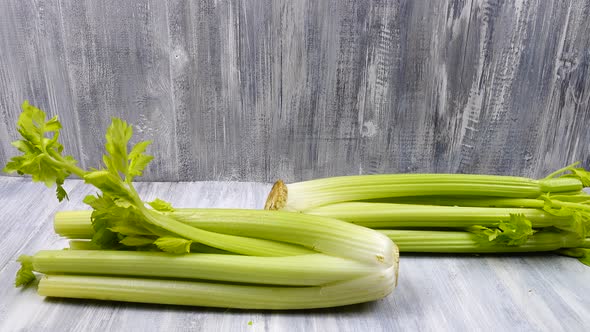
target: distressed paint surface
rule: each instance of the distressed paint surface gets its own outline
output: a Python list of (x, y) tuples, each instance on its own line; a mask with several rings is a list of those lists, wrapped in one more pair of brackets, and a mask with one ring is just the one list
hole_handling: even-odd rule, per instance
[[(31, 287), (22, 290), (11, 287), (19, 264), (15, 261), (20, 254), (31, 254), (43, 249), (59, 249), (67, 246), (67, 241), (55, 235), (52, 225), (53, 214), (58, 211), (88, 208), (82, 202), (83, 196), (94, 193), (94, 189), (78, 180), (68, 180), (65, 184), (71, 200), (58, 204), (52, 190), (26, 179), (0, 176), (0, 196), (5, 204), (0, 204), (0, 234), (0, 331), (303, 331), (585, 331), (590, 324), (590, 269), (575, 259), (556, 255), (478, 256), (420, 255), (402, 255), (398, 286), (390, 296), (372, 303), (320, 310), (286, 311), (244, 310), (125, 303), (43, 298)], [(150, 183), (146, 182), (135, 185), (139, 193), (146, 201), (161, 197), (178, 207), (261, 208), (270, 185), (257, 183), (217, 182)]]
[(31, 1), (9, 0), (0, 2), (0, 164), (16, 153), (8, 142), (16, 138), (15, 122), (24, 98), (52, 114), (58, 114), (64, 125), (64, 147), (87, 167), (98, 166), (102, 155), (103, 135), (111, 116), (119, 116), (136, 125), (136, 139), (152, 139), (155, 158), (142, 180), (198, 180), (295, 181), (324, 176), (392, 172), (466, 172), (539, 176), (578, 159), (590, 168), (590, 0), (528, 0), (364, 1), (272, 0), (236, 1), (140, 0), (124, 4), (117, 1)]

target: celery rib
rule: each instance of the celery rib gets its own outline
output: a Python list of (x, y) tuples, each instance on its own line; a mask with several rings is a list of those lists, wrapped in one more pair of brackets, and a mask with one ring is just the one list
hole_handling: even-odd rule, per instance
[(535, 180), (526, 178), (492, 175), (444, 174), (387, 174), (385, 175), (367, 175), (336, 177), (312, 180), (284, 185), (282, 181), (277, 183), (269, 195), (265, 208), (292, 211), (304, 211), (311, 208), (335, 203), (391, 197), (425, 196), (438, 195), (470, 195), (511, 198), (536, 198), (545, 192), (565, 192), (578, 191), (582, 189), (582, 183), (576, 178), (566, 178)]
[[(286, 212), (275, 211), (232, 209), (179, 209), (166, 215), (190, 227), (222, 235), (259, 238), (296, 244), (312, 250), (343, 257), (364, 261), (372, 261), (379, 264), (389, 264), (393, 258), (392, 254), (394, 246), (389, 239), (374, 231), (360, 226), (342, 222), (331, 218)], [(54, 227), (57, 234), (65, 236), (72, 233), (72, 229), (78, 230), (83, 229), (83, 224), (90, 225), (89, 212), (79, 211), (68, 211), (55, 214)], [(94, 231), (91, 227), (86, 227), (87, 234), (76, 233), (82, 238), (91, 238)]]
[(360, 278), (319, 286), (299, 287), (257, 286), (170, 280), (116, 277), (65, 275), (46, 275), (39, 281), (38, 292), (41, 296), (74, 298), (165, 304), (250, 309), (272, 309), (276, 310), (295, 309), (307, 309), (340, 306), (378, 300), (392, 292), (395, 287), (395, 269), (391, 267), (377, 273)]
[(409, 204), (352, 202), (338, 203), (306, 210), (305, 213), (313, 215), (328, 217), (342, 220), (366, 227), (377, 228), (390, 228), (407, 227), (422, 228), (426, 227), (463, 228), (476, 225), (487, 226), (497, 226), (500, 221), (506, 221), (510, 219), (510, 214), (523, 214), (532, 224), (536, 228), (554, 226), (558, 227), (563, 224), (567, 224), (571, 221), (571, 217), (565, 216), (555, 216), (539, 209), (521, 208), (460, 207), (425, 205), (418, 206)]
[(531, 236), (525, 244), (518, 246), (509, 246), (493, 245), (484, 243), (474, 234), (468, 232), (454, 231), (403, 230), (379, 230), (397, 244), (401, 252), (459, 253), (508, 253), (531, 252), (553, 251), (564, 248), (572, 248), (585, 247), (588, 240), (579, 238), (576, 234), (567, 232), (560, 232), (542, 231)]
[(69, 249), (74, 250), (98, 250), (102, 249), (90, 241), (77, 239), (78, 240), (70, 240), (69, 243)]
[(177, 278), (260, 284), (299, 286), (312, 286), (352, 279), (379, 272), (380, 267), (342, 258), (320, 254), (280, 257), (269, 257), (209, 254), (197, 254), (175, 255), (159, 252), (149, 252), (86, 250), (41, 250), (32, 257), (33, 270), (46, 274), (82, 274)]

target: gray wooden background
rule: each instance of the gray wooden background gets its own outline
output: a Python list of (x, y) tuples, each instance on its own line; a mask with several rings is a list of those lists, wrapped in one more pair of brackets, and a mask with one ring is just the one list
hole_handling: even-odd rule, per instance
[(319, 0), (191, 1), (176, 0), (98, 1), (55, 1), (5, 0), (0, 3), (0, 164), (16, 153), (8, 143), (16, 138), (15, 122), (24, 98), (62, 119), (64, 146), (87, 167), (98, 166), (102, 153), (103, 135), (111, 116), (121, 116), (136, 126), (136, 139), (152, 139), (155, 158), (143, 180), (231, 180), (272, 181), (279, 177), (290, 181), (334, 175), (389, 172), (470, 172), (537, 176), (579, 159), (588, 168), (590, 161), (590, 0), (485, 1), (463, 0), (431, 1), (323, 1)]

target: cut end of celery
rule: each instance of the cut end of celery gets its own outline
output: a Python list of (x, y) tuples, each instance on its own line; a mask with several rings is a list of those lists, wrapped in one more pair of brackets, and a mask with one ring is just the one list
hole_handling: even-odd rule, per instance
[(279, 179), (274, 184), (267, 198), (264, 209), (267, 210), (280, 210), (286, 206), (287, 199), (288, 195), (288, 191), (287, 186), (283, 181)]
[(399, 265), (400, 251), (398, 246), (394, 243), (393, 248), (393, 252), (394, 264), (393, 262), (394, 270), (394, 287), (397, 287), (398, 283)]

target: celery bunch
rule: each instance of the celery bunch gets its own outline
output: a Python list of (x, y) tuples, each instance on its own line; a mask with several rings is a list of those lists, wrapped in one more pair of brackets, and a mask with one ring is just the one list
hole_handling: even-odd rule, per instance
[[(27, 285), (36, 278), (34, 271), (46, 274), (39, 282), (39, 295), (50, 296), (189, 305), (267, 309), (298, 309), (337, 306), (376, 300), (389, 294), (397, 283), (398, 249), (387, 236), (370, 229), (331, 218), (286, 212), (255, 210), (191, 210), (190, 216), (173, 208), (171, 204), (160, 199), (149, 202), (143, 202), (132, 183), (154, 157), (145, 153), (150, 141), (140, 142), (129, 148), (133, 132), (132, 127), (115, 117), (106, 133), (106, 142), (102, 168), (85, 170), (79, 167), (73, 157), (62, 154), (63, 147), (58, 140), (61, 127), (57, 117), (47, 120), (44, 112), (25, 102), (17, 124), (22, 139), (12, 143), (22, 154), (13, 158), (5, 167), (5, 171), (31, 175), (34, 181), (44, 182), (49, 187), (55, 185), (59, 201), (69, 197), (62, 185), (67, 177), (74, 173), (101, 192), (83, 199), (93, 210), (84, 216), (84, 225), (69, 223), (68, 235), (78, 238), (90, 237), (88, 242), (73, 241), (70, 250), (50, 250), (19, 258), (21, 266), (16, 279), (16, 286)], [(206, 227), (219, 221), (223, 221), (221, 227)], [(187, 222), (177, 215), (188, 217), (193, 222)], [(60, 233), (60, 225), (56, 222), (56, 230)]]
[(391, 238), (399, 247), (401, 252), (468, 253), (492, 253), (553, 251), (578, 258), (584, 263), (590, 265), (590, 195), (581, 190), (590, 185), (590, 173), (575, 163), (538, 180), (523, 177), (465, 174), (395, 174), (348, 176), (319, 179), (289, 184), (277, 180), (268, 196), (264, 209), (299, 212), (304, 214), (334, 218), (376, 229)]

